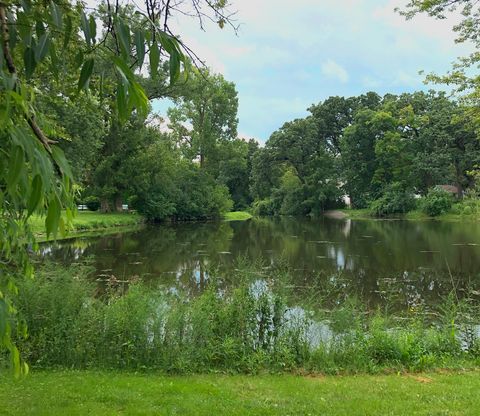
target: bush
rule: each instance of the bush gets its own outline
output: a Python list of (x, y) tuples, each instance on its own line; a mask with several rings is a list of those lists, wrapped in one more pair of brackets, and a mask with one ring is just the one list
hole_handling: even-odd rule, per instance
[(100, 207), (100, 201), (98, 197), (92, 196), (88, 196), (90, 197), (85, 198), (85, 204), (90, 211), (98, 211)]
[(394, 184), (388, 188), (382, 197), (374, 201), (370, 204), (370, 210), (373, 216), (382, 217), (395, 214), (404, 214), (414, 209), (416, 204), (412, 193), (404, 188), (399, 184)]
[(426, 197), (422, 198), (420, 202), (420, 208), (422, 212), (432, 217), (438, 216), (442, 214), (447, 213), (451, 208), (454, 201), (453, 196), (448, 192), (440, 188), (437, 187), (430, 189)]
[(151, 221), (160, 221), (170, 218), (181, 221), (220, 218), (222, 214), (231, 211), (233, 204), (227, 187), (216, 182), (213, 177), (195, 166), (185, 164), (183, 168), (171, 174), (171, 178), (158, 177), (143, 190), (130, 197), (130, 201), (138, 212)]
[(259, 200), (254, 202), (253, 207), (253, 214), (257, 216), (271, 216), (275, 215), (275, 206), (274, 202), (271, 198), (267, 198), (269, 199)]

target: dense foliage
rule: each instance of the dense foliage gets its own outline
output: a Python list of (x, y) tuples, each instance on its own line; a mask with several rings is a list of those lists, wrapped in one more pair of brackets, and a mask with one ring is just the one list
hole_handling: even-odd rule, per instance
[[(11, 321), (15, 313), (14, 300), (17, 280), (34, 275), (27, 248), (37, 247), (29, 225), (29, 218), (34, 214), (44, 215), (47, 235), (65, 231), (74, 212), (74, 194), (77, 189), (72, 179), (80, 180), (82, 185), (101, 175), (92, 165), (102, 170), (101, 177), (112, 179), (119, 162), (113, 155), (129, 142), (108, 141), (130, 120), (144, 120), (149, 111), (148, 99), (166, 96), (165, 87), (186, 79), (191, 51), (169, 28), (169, 18), (186, 10), (167, 1), (145, 2), (144, 9), (134, 2), (112, 5), (108, 1), (93, 8), (81, 3), (30, 0), (19, 2), (0, 2), (0, 179), (0, 348), (10, 351), (14, 370), (17, 375), (28, 370), (11, 338), (14, 329), (26, 336), (26, 327), (20, 321), (15, 329)], [(208, 17), (222, 26), (230, 23), (227, 1), (195, 1), (189, 6), (194, 8), (193, 16), (202, 19)], [(104, 199), (106, 194), (119, 207), (123, 189), (114, 181), (98, 184)], [(146, 79), (156, 81), (157, 87), (148, 92)], [(71, 167), (61, 148), (73, 161)], [(102, 203), (102, 208), (108, 208), (109, 203)]]
[(38, 367), (142, 369), (158, 369), (168, 372), (182, 373), (218, 370), (222, 371), (256, 373), (263, 370), (288, 371), (299, 369), (332, 373), (338, 372), (379, 371), (386, 368), (418, 370), (458, 363), (475, 362), (480, 355), (480, 343), (473, 327), (479, 312), (471, 305), (452, 296), (432, 311), (435, 321), (430, 323), (422, 313), (409, 311), (405, 319), (397, 320), (387, 315), (365, 311), (360, 303), (346, 297), (343, 292), (334, 307), (322, 303), (324, 292), (316, 293), (316, 306), (326, 310), (315, 317), (306, 310), (289, 304), (290, 275), (276, 272), (274, 285), (258, 279), (251, 266), (242, 264), (231, 278), (236, 284), (230, 288), (218, 273), (210, 273), (206, 288), (198, 297), (190, 298), (181, 293), (168, 293), (161, 289), (134, 282), (125, 294), (120, 285), (112, 281), (100, 294), (85, 277), (88, 271), (80, 265), (66, 270), (58, 267), (44, 269), (35, 281), (27, 280), (22, 283), (18, 314), (29, 324), (30, 337), (20, 343), (31, 363)]
[(416, 207), (415, 199), (413, 194), (407, 190), (403, 188), (401, 184), (394, 183), (386, 189), (383, 195), (372, 203), (370, 207), (372, 214), (378, 217), (383, 217), (395, 214), (404, 214), (410, 211)]
[(272, 134), (265, 147), (257, 152), (253, 160), (251, 189), (256, 201), (254, 205), (256, 212), (261, 215), (281, 214), (296, 215), (315, 215), (326, 209), (341, 206), (341, 197), (346, 194), (354, 208), (371, 207), (373, 213), (380, 216), (407, 212), (415, 207), (413, 195), (425, 196), (430, 188), (440, 185), (453, 185), (460, 199), (465, 192), (476, 187), (475, 167), (480, 161), (480, 143), (478, 139), (475, 119), (471, 115), (470, 109), (448, 98), (444, 93), (428, 92), (417, 92), (398, 95), (387, 94), (383, 98), (374, 93), (351, 98), (331, 97), (309, 109), (311, 116), (286, 123), (282, 128)]
[(453, 202), (453, 198), (450, 193), (440, 188), (432, 188), (428, 193), (425, 198), (423, 198), (420, 204), (420, 207), (423, 212), (428, 215), (434, 217), (448, 212), (452, 206)]
[[(213, 20), (221, 27), (229, 23), (228, 1), (145, 2), (146, 11), (131, 1), (113, 7), (108, 1), (90, 9), (82, 3), (31, 0), (19, 2), (0, 2), (0, 322), (0, 347), (9, 350), (16, 373), (27, 370), (12, 339), (12, 333), (28, 335), (23, 320), (14, 319), (17, 282), (34, 274), (28, 251), (37, 247), (29, 222), (32, 216), (44, 217), (47, 236), (66, 231), (74, 214), (76, 201), (103, 212), (123, 210), (126, 203), (151, 221), (215, 219), (228, 210), (252, 208), (260, 215), (317, 215), (328, 209), (342, 206), (347, 196), (354, 208), (369, 207), (378, 216), (408, 212), (414, 205), (414, 195), (426, 197), (419, 204), (428, 215), (439, 215), (449, 209), (453, 199), (434, 188), (438, 185), (455, 185), (458, 199), (471, 193), (469, 211), (477, 209), (480, 144), (478, 137), (478, 80), (467, 77), (465, 69), (478, 62), (478, 53), (463, 59), (448, 77), (430, 77), (440, 82), (446, 81), (470, 92), (466, 100), (454, 101), (443, 93), (427, 92), (380, 96), (372, 91), (354, 98), (331, 97), (309, 108), (310, 116), (285, 123), (260, 147), (256, 141), (238, 138), (238, 100), (235, 84), (205, 68), (194, 68), (195, 55), (169, 27), (169, 19), (177, 13)], [(410, 1), (405, 12), (409, 18), (421, 11), (440, 18), (449, 8), (462, 7), (464, 19), (456, 28), (460, 41), (471, 40), (478, 44), (478, 8), (468, 0)], [(170, 97), (175, 105), (167, 113), (168, 121), (151, 112), (151, 100)], [(237, 314), (235, 294), (232, 305), (225, 304), (224, 315)], [(249, 297), (250, 307), (258, 300)], [(297, 355), (300, 346), (287, 346), (295, 350)]]

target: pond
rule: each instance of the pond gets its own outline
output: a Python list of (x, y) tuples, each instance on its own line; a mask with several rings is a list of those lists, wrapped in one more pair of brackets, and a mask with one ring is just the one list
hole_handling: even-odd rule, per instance
[(270, 219), (254, 219), (242, 222), (191, 223), (171, 225), (147, 226), (134, 232), (121, 232), (105, 236), (77, 238), (53, 244), (43, 244), (41, 250), (44, 256), (68, 265), (83, 259), (92, 258), (96, 279), (100, 281), (113, 278), (125, 282), (135, 278), (154, 280), (170, 288), (181, 288), (193, 291), (201, 290), (208, 278), (208, 271), (215, 267), (227, 276), (237, 265), (239, 257), (253, 261), (264, 261), (260, 268), (274, 267), (280, 264), (289, 266), (294, 276), (293, 284), (300, 293), (314, 281), (324, 280), (344, 291), (374, 303), (383, 302), (392, 295), (404, 305), (414, 305), (435, 302), (454, 288), (459, 294), (467, 288), (476, 295), (480, 284), (480, 224), (474, 223), (428, 221), (321, 219), (302, 219), (286, 217)]

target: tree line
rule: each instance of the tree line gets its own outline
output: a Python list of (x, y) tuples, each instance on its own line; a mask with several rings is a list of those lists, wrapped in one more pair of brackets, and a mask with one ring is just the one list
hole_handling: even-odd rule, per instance
[(405, 212), (414, 195), (425, 196), (431, 188), (441, 185), (454, 185), (459, 198), (466, 191), (475, 187), (475, 179), (480, 161), (480, 146), (476, 120), (470, 107), (463, 106), (448, 97), (445, 93), (431, 91), (380, 96), (373, 91), (357, 97), (331, 97), (309, 108), (310, 116), (286, 123), (271, 135), (264, 148), (259, 149), (253, 160), (251, 179), (251, 189), (256, 211), (261, 214), (316, 215), (327, 209), (343, 206), (343, 196), (348, 196), (353, 208), (364, 208), (375, 205), (376, 201), (398, 199), (396, 206), (390, 209), (390, 213)]
[[(106, 123), (99, 104), (87, 96), (71, 105), (50, 95), (44, 105), (60, 119), (71, 140), (62, 143), (80, 185), (77, 200), (106, 211), (120, 210), (125, 203), (151, 220), (193, 220), (219, 217), (225, 211), (251, 209), (258, 215), (319, 215), (325, 210), (344, 206), (347, 196), (353, 208), (377, 207), (380, 214), (405, 212), (412, 208), (414, 196), (424, 196), (437, 185), (451, 185), (458, 197), (475, 188), (480, 162), (480, 148), (476, 120), (470, 107), (460, 104), (443, 93), (435, 91), (379, 95), (375, 91), (349, 98), (335, 96), (311, 106), (307, 117), (287, 122), (270, 136), (262, 147), (253, 139), (246, 141), (237, 136), (238, 97), (234, 84), (205, 68), (193, 71), (188, 80), (170, 92), (174, 103), (164, 118), (152, 113), (146, 120), (132, 115), (126, 124)], [(143, 79), (147, 91), (159, 85)]]

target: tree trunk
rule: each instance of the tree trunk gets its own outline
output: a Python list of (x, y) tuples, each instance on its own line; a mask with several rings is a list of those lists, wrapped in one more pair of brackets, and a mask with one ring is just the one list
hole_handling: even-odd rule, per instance
[(120, 196), (116, 196), (114, 199), (114, 208), (116, 212), (122, 212), (123, 210), (123, 201), (121, 197)]
[(457, 197), (459, 200), (463, 198), (463, 183), (462, 185), (463, 173), (461, 167), (457, 165), (456, 167), (455, 165), (456, 175), (456, 181), (457, 193)]
[(458, 200), (463, 199), (463, 187), (461, 181), (457, 181), (457, 198), (460, 199)]
[(101, 198), (100, 203), (100, 210), (102, 213), (106, 213), (111, 212), (111, 207), (110, 202), (109, 200), (105, 198)]

